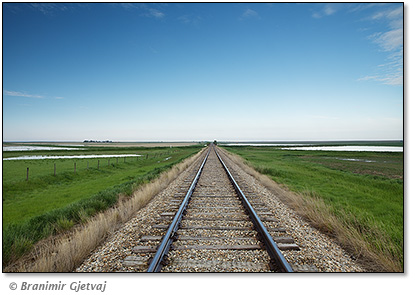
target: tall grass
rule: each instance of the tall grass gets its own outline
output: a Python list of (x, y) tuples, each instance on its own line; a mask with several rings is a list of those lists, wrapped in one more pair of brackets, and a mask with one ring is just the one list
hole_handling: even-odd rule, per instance
[(173, 166), (178, 164), (185, 158), (197, 152), (197, 148), (174, 162), (157, 167), (146, 173), (123, 183), (98, 192), (90, 197), (79, 200), (61, 208), (48, 211), (47, 212), (31, 218), (22, 223), (11, 223), (3, 226), (3, 267), (7, 266), (16, 261), (31, 250), (36, 243), (51, 236), (56, 235), (71, 229), (74, 225), (83, 223), (91, 217), (114, 206), (119, 202), (120, 196), (129, 199), (125, 196), (131, 196), (142, 186), (149, 183), (158, 177), (164, 172), (170, 170)]
[(37, 244), (31, 252), (14, 264), (3, 269), (7, 272), (68, 272), (74, 270), (90, 253), (95, 248), (107, 237), (109, 233), (116, 229), (118, 225), (127, 221), (140, 209), (144, 207), (153, 197), (169, 185), (182, 172), (195, 162), (202, 152), (202, 151), (185, 160), (166, 171), (160, 174), (158, 178), (135, 189), (130, 198), (120, 198), (115, 206), (90, 218), (81, 225), (76, 227), (71, 231), (59, 236), (52, 237)]

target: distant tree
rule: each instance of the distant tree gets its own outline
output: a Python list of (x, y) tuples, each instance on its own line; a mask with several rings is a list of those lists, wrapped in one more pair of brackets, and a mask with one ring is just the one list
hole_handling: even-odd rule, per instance
[(217, 141), (215, 139), (213, 143), (215, 145), (217, 145)]

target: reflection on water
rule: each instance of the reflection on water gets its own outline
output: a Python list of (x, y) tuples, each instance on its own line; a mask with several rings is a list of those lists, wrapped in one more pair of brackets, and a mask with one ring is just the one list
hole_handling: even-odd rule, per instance
[(327, 151), (359, 151), (380, 152), (403, 152), (403, 147), (389, 146), (312, 146), (308, 147), (296, 147), (282, 148), (280, 149), (289, 150), (302, 150)]
[(227, 146), (259, 146), (257, 147), (265, 146), (263, 147), (270, 146), (308, 146), (312, 144), (304, 144), (300, 143), (296, 144), (278, 143), (280, 144), (274, 143), (269, 143), (271, 144), (263, 143), (225, 143), (222, 145)]
[(57, 147), (38, 146), (5, 146), (7, 147), (3, 147), (3, 151), (29, 151), (48, 150), (80, 150), (80, 148), (75, 148)]
[(125, 157), (139, 157), (143, 155), (133, 154), (119, 154), (117, 155), (83, 155), (63, 156), (23, 156), (7, 158), (3, 158), (3, 160), (32, 160), (53, 159), (75, 159), (80, 158), (78, 159), (87, 158), (104, 158)]

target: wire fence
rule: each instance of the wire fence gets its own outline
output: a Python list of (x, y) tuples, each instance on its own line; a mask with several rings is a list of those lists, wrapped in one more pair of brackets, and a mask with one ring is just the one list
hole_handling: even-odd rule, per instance
[[(32, 165), (26, 168), (26, 181), (29, 181), (33, 177), (53, 174), (55, 177), (61, 173), (67, 173), (71, 171), (74, 173), (87, 170), (101, 170), (118, 167), (122, 164), (130, 164), (139, 163), (143, 160), (161, 158), (158, 162), (170, 160), (172, 152), (168, 152), (149, 154), (144, 154), (135, 156), (115, 157), (91, 158), (78, 158), (72, 163), (66, 159), (47, 160), (47, 168), (43, 167), (38, 167), (41, 165)], [(50, 172), (44, 171), (50, 169)], [(169, 157), (164, 158), (164, 157), (169, 155)], [(40, 159), (35, 161), (41, 161)]]

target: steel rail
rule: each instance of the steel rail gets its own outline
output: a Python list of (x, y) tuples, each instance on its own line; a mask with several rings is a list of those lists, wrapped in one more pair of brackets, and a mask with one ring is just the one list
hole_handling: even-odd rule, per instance
[(282, 272), (293, 272), (292, 268), (286, 260), (271, 236), (257, 214), (252, 206), (242, 191), (235, 180), (224, 162), (219, 155), (214, 147), (215, 152), (218, 157), (228, 176), (238, 195), (242, 201), (244, 206), (248, 212), (251, 219), (254, 224), (256, 230), (260, 233), (262, 240), (264, 243), (267, 251), (271, 258), (276, 264)]
[(210, 146), (206, 155), (192, 183), (187, 192), (185, 197), (166, 233), (156, 252), (154, 257), (151, 262), (146, 272), (159, 272), (161, 268), (161, 264), (165, 256), (168, 252), (170, 248), (174, 238), (175, 233), (176, 233), (182, 219), (183, 215), (195, 188), (211, 150), (211, 146)]

